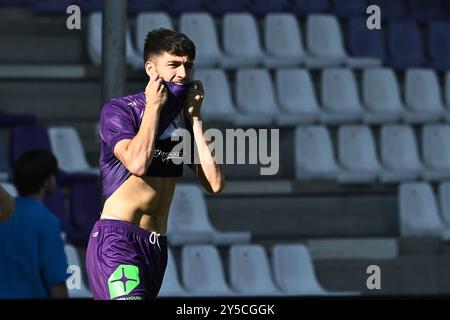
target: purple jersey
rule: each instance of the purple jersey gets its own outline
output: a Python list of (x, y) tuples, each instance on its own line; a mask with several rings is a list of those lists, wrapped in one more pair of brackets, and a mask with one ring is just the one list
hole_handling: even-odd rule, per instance
[[(99, 164), (102, 176), (103, 184), (103, 192), (105, 200), (112, 195), (128, 178), (131, 174), (114, 153), (114, 148), (117, 143), (124, 139), (132, 139), (137, 133), (140, 127), (145, 107), (145, 92), (141, 92), (136, 94), (118, 98), (112, 99), (105, 104), (101, 111), (99, 124), (100, 144), (100, 155)], [(181, 127), (191, 130), (190, 123), (186, 117), (186, 111), (184, 102), (189, 86), (165, 83), (169, 93), (166, 105), (162, 108), (158, 125), (157, 138), (166, 137), (170, 136), (170, 129)]]

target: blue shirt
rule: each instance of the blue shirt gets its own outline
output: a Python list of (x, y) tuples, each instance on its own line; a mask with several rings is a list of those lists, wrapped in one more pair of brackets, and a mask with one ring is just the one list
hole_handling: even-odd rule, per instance
[(68, 276), (67, 269), (67, 261), (64, 250), (64, 245), (61, 235), (60, 227), (58, 218), (47, 209), (42, 203), (31, 197), (18, 197), (16, 201), (16, 209), (11, 220), (0, 223), (0, 299), (24, 299), (47, 298), (49, 288), (60, 283), (64, 283)]

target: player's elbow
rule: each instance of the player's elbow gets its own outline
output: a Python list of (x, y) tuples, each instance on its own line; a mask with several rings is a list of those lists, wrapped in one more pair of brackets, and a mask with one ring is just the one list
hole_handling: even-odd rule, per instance
[(143, 161), (134, 161), (129, 164), (128, 169), (131, 174), (138, 177), (144, 177), (146, 173), (147, 169), (146, 163)]
[(211, 193), (216, 194), (217, 194), (221, 193), (225, 186), (225, 181), (222, 179), (220, 179), (220, 180), (212, 184), (211, 185)]

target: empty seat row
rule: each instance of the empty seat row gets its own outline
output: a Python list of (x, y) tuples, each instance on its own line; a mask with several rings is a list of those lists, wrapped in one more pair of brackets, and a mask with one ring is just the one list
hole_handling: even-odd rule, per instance
[[(194, 78), (202, 81), (205, 89), (205, 98), (201, 112), (205, 120), (218, 121), (229, 121), (238, 126), (275, 124), (279, 126), (291, 126), (297, 124), (319, 122), (327, 124), (338, 124), (355, 122), (376, 123), (397, 122), (404, 121), (410, 123), (436, 122), (450, 118), (450, 73), (447, 73), (445, 87), (442, 91), (436, 72), (429, 69), (408, 69), (402, 91), (394, 71), (387, 68), (371, 68), (363, 71), (361, 87), (351, 69), (341, 68), (324, 69), (321, 74), (320, 87), (320, 95), (308, 70), (298, 68), (286, 69), (276, 69), (273, 81), (268, 70), (256, 68), (237, 69), (234, 84), (234, 99), (233, 99), (231, 82), (224, 71), (220, 69), (201, 69), (194, 72)], [(441, 92), (445, 91), (446, 106)]]
[(417, 141), (413, 129), (406, 125), (386, 125), (381, 128), (378, 148), (375, 142), (374, 135), (369, 127), (361, 125), (340, 126), (337, 132), (337, 147), (335, 148), (328, 128), (321, 126), (301, 126), (296, 129), (295, 138), (295, 148), (296, 178), (303, 180), (315, 179), (336, 180), (342, 183), (366, 183), (378, 181), (390, 183), (422, 179), (432, 181), (438, 181), (450, 179), (450, 129), (449, 125), (443, 124), (441, 125), (427, 125), (422, 128), (421, 137), (421, 153)]
[[(319, 68), (346, 65), (357, 68), (379, 66), (385, 61), (394, 68), (402, 70), (412, 66), (428, 66), (440, 70), (447, 70), (450, 66), (448, 45), (450, 41), (446, 36), (450, 30), (450, 23), (443, 21), (431, 22), (428, 28), (428, 41), (423, 45), (419, 27), (414, 20), (402, 20), (390, 22), (385, 33), (384, 29), (368, 29), (365, 17), (349, 19), (344, 39), (338, 19), (334, 16), (313, 14), (308, 17), (306, 23), (306, 39), (304, 48), (302, 29), (296, 17), (291, 13), (271, 13), (264, 16), (263, 33), (259, 32), (257, 20), (249, 13), (225, 14), (221, 26), (222, 34), (219, 39), (215, 21), (212, 16), (204, 12), (182, 14), (179, 21), (179, 31), (184, 33), (192, 39), (196, 45), (197, 51), (196, 66), (220, 66), (226, 68), (263, 65), (269, 67), (305, 65), (309, 68)], [(160, 27), (174, 29), (174, 22), (167, 13), (160, 12), (138, 14), (136, 19), (135, 48), (131, 39), (131, 33), (129, 27), (127, 33), (127, 61), (136, 68), (142, 68), (143, 64), (142, 58), (145, 36), (150, 30)], [(101, 13), (94, 13), (90, 15), (88, 43), (90, 57), (95, 64), (101, 64)], [(428, 60), (423, 47), (427, 48)]]
[[(262, 15), (272, 12), (289, 10), (299, 16), (304, 16), (311, 13), (330, 12), (340, 17), (347, 17), (364, 14), (368, 5), (377, 4), (383, 12), (383, 19), (396, 19), (408, 16), (422, 22), (447, 17), (450, 13), (450, 3), (446, 0), (432, 0), (425, 3), (421, 0), (313, 0), (281, 0), (277, 1), (269, 0), (236, 0), (232, 1), (224, 0), (211, 1), (203, 0), (192, 0), (188, 1), (180, 0), (165, 1), (159, 0), (128, 0), (128, 13), (163, 10), (172, 15), (179, 15), (180, 13), (204, 10), (216, 15), (227, 13), (247, 10), (256, 15)], [(71, 4), (79, 5), (84, 12), (88, 12), (101, 10), (101, 0), (0, 0), (0, 5), (7, 6), (31, 6), (36, 12), (53, 13), (65, 13), (65, 8)]]
[[(264, 247), (256, 244), (242, 244), (230, 246), (229, 251), (228, 268), (225, 268), (217, 248), (212, 245), (189, 245), (183, 246), (181, 254), (181, 273), (178, 270), (172, 253), (169, 249), (168, 265), (160, 293), (160, 297), (169, 296), (246, 296), (311, 295), (355, 295), (357, 292), (331, 292), (323, 288), (317, 280), (311, 258), (308, 249), (300, 244), (286, 244), (274, 245), (272, 249), (272, 260), (270, 261)], [(229, 281), (225, 275), (225, 269), (228, 269)], [(180, 282), (179, 272), (182, 276)]]

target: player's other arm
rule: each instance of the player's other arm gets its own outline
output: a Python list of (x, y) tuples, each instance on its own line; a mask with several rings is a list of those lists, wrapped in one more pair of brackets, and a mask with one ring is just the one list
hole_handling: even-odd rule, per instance
[(200, 81), (193, 81), (187, 97), (187, 104), (189, 117), (192, 125), (195, 143), (199, 152), (199, 156), (200, 164), (194, 164), (190, 165), (191, 169), (192, 169), (202, 185), (208, 193), (219, 193), (224, 189), (225, 183), (225, 178), (222, 165), (217, 163), (209, 148), (203, 133), (201, 122), (200, 110), (204, 96), (204, 92), (202, 84)]
[(124, 139), (118, 142), (114, 148), (114, 154), (124, 165), (128, 169), (130, 173), (136, 176), (141, 177), (145, 176), (148, 167), (152, 161), (158, 123), (161, 109), (167, 100), (167, 92), (162, 78), (157, 77), (150, 80), (145, 90), (146, 100), (145, 110), (143, 115), (141, 125), (136, 136), (132, 139)]

